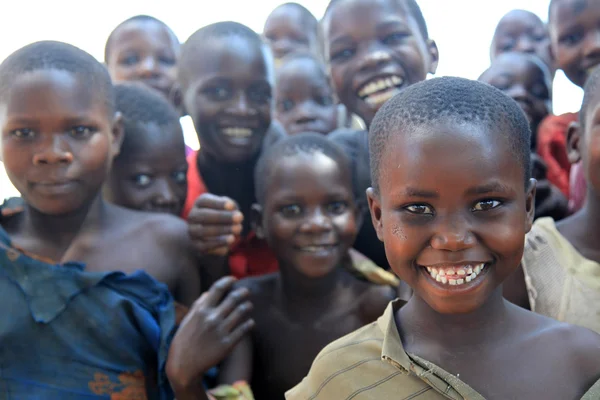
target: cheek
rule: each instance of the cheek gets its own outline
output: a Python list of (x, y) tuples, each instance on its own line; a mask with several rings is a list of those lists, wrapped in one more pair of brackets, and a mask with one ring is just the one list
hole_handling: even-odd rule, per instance
[(88, 142), (84, 144), (77, 150), (76, 145), (73, 146), (73, 151), (75, 154), (77, 164), (83, 169), (90, 171), (107, 172), (112, 162), (110, 154), (110, 144), (109, 134), (101, 133), (93, 136)]
[(404, 222), (393, 212), (387, 211), (383, 211), (382, 216), (382, 220), (387, 222), (383, 226), (383, 240), (386, 251), (391, 263), (393, 259), (401, 261), (415, 259), (420, 251), (427, 246), (428, 235), (426, 227), (422, 226), (418, 226)]
[(583, 161), (585, 170), (590, 184), (597, 191), (600, 187), (600, 131), (596, 133), (591, 131), (589, 132), (585, 133), (593, 138), (584, 144), (586, 148), (583, 153)]
[(344, 66), (336, 65), (331, 65), (331, 77), (334, 90), (339, 98), (342, 99), (344, 98), (344, 89), (345, 87), (344, 82), (344, 78), (346, 68)]
[(338, 216), (333, 219), (333, 223), (341, 239), (344, 243), (348, 243), (349, 245), (353, 245), (355, 238), (357, 234), (357, 229), (356, 220), (352, 213), (345, 213), (345, 214)]

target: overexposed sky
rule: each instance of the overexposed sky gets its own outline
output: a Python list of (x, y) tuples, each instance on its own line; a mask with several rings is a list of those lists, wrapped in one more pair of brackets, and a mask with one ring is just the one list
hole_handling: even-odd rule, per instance
[[(171, 26), (182, 42), (198, 28), (211, 23), (224, 20), (234, 20), (245, 24), (261, 33), (265, 19), (273, 8), (285, 1), (278, 0), (214, 0), (210, 1), (174, 0), (105, 0), (101, 1), (63, 0), (26, 0), (4, 4), (0, 19), (0, 61), (18, 48), (34, 41), (51, 39), (69, 42), (89, 52), (101, 60), (106, 38), (114, 27), (124, 19), (137, 14), (149, 14), (161, 19)], [(497, 22), (508, 11), (515, 8), (527, 9), (537, 14), (545, 21), (547, 17), (548, 0), (419, 0), (432, 38), (436, 40), (440, 51), (440, 61), (437, 76), (452, 75), (476, 79), (489, 63), (489, 45)], [(554, 111), (558, 114), (569, 111), (577, 111), (581, 101), (581, 90), (573, 86), (560, 71), (555, 82), (554, 95)], [(298, 0), (320, 19), (327, 5), (328, 0)]]

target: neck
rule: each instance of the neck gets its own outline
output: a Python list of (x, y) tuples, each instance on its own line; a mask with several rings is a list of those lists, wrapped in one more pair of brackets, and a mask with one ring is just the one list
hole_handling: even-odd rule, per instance
[(299, 302), (299, 304), (316, 303), (322, 304), (322, 300), (332, 295), (340, 278), (342, 273), (341, 268), (337, 267), (327, 275), (317, 278), (310, 278), (297, 271), (293, 266), (280, 265), (280, 292), (286, 300), (292, 303)]
[(84, 225), (88, 227), (99, 224), (101, 222), (105, 204), (100, 194), (98, 194), (95, 200), (87, 206), (68, 214), (56, 215), (50, 215), (42, 213), (28, 205), (25, 206), (24, 218), (22, 224), (24, 231), (33, 236), (37, 237), (44, 242), (53, 244), (58, 248), (65, 248), (69, 246), (73, 240), (81, 231)]
[(507, 317), (505, 301), (502, 296), (502, 288), (500, 285), (480, 308), (468, 314), (441, 314), (434, 310), (421, 298), (414, 294), (407, 304), (397, 312), (397, 318), (401, 321), (399, 327), (404, 344), (409, 344), (415, 341), (423, 342), (425, 337), (427, 342), (443, 344), (443, 348), (458, 349), (473, 346), (496, 337), (501, 337), (505, 335), (505, 322)]
[(600, 197), (588, 185), (586, 201), (580, 213), (578, 214), (586, 216), (579, 221), (581, 229), (590, 239), (596, 239), (600, 238)]

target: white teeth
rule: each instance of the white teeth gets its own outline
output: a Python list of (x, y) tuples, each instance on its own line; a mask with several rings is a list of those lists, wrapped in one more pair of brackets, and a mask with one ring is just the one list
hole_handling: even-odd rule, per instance
[(370, 82), (363, 86), (358, 92), (359, 97), (363, 98), (369, 96), (370, 96), (379, 91), (400, 86), (404, 82), (402, 78), (398, 76), (393, 76), (386, 78), (381, 78)]
[(482, 272), (485, 267), (484, 263), (480, 264), (451, 267), (446, 268), (446, 269), (430, 267), (425, 268), (433, 279), (444, 284), (448, 283), (449, 285), (456, 286), (471, 282)]
[(221, 129), (223, 133), (228, 136), (242, 138), (251, 136), (252, 132), (252, 130), (248, 128), (240, 127), (228, 127)]

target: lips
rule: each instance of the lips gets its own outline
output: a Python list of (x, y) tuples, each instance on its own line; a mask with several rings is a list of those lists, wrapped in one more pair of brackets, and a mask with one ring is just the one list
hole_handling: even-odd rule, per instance
[(469, 285), (470, 283), (475, 284), (480, 280), (479, 278), (487, 272), (490, 267), (490, 262), (466, 262), (461, 264), (443, 265), (421, 266), (422, 270), (424, 270), (424, 274), (440, 285), (448, 289), (455, 287), (460, 287)]
[(41, 194), (51, 196), (63, 195), (71, 193), (75, 189), (76, 185), (76, 181), (64, 180), (58, 181), (44, 181), (32, 183), (32, 185), (35, 189), (35, 191)]

